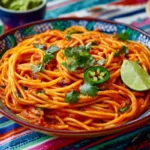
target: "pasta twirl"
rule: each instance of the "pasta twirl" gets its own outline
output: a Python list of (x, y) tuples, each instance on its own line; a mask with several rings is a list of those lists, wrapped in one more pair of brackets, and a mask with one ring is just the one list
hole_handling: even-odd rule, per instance
[[(122, 41), (116, 38), (115, 34), (113, 35), (108, 35), (103, 33), (98, 30), (88, 31), (84, 28), (79, 26), (72, 26), (64, 31), (54, 30), (49, 30), (25, 40), (9, 50), (3, 55), (0, 61), (0, 97), (3, 103), (18, 116), (32, 123), (53, 129), (68, 130), (102, 130), (105, 128), (110, 128), (132, 120), (136, 118), (148, 109), (150, 102), (149, 100), (150, 96), (150, 91), (137, 92), (130, 89), (125, 85), (121, 79), (120, 72), (121, 65), (124, 59), (127, 59), (139, 63), (150, 74), (150, 68), (149, 63), (150, 57), (150, 53), (146, 47), (139, 43), (132, 41)], [(102, 67), (107, 71), (109, 78), (101, 83), (97, 84), (98, 80), (102, 79), (105, 74), (96, 75), (90, 72), (93, 82), (87, 83), (89, 79), (85, 79), (85, 73), (90, 67), (90, 69), (94, 66), (99, 71), (97, 68)], [(71, 96), (67, 98), (66, 96)]]

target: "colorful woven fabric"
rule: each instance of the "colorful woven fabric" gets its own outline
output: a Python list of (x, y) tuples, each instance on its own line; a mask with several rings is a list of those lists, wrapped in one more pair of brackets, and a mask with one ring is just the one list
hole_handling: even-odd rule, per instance
[[(150, 125), (146, 125), (145, 127), (136, 129), (132, 129), (129, 131), (125, 131), (114, 134), (109, 136), (99, 137), (84, 139), (69, 138), (65, 138), (55, 137), (44, 134), (25, 128), (1, 115), (0, 116), (0, 150), (135, 150), (150, 150)], [(121, 22), (135, 26), (149, 33), (150, 33), (150, 20), (147, 15), (145, 9), (147, 0), (48, 0), (47, 6), (47, 10), (45, 15), (45, 19), (60, 17), (76, 16), (77, 17), (94, 17), (98, 18), (109, 19)], [(0, 34), (2, 33), (4, 28), (1, 21), (0, 24)]]

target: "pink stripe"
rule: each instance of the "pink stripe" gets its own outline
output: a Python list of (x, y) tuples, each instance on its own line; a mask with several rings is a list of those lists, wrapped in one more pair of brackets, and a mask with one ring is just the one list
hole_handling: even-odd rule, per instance
[(28, 150), (51, 150), (49, 149), (54, 150), (60, 148), (76, 141), (78, 141), (82, 139), (70, 138), (58, 138), (53, 140), (47, 141), (39, 145), (34, 147), (35, 148), (31, 148)]
[(56, 4), (52, 6), (47, 7), (46, 10), (52, 10), (62, 7), (66, 5), (80, 1), (81, 0), (68, 0), (68, 1)]
[(131, 25), (133, 25), (137, 27), (143, 26), (149, 24), (150, 24), (150, 19), (148, 18), (144, 20), (140, 23), (136, 22)]

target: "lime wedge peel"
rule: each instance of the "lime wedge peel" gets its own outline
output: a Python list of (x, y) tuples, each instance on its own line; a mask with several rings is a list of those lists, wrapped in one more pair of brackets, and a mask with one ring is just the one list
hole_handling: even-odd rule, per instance
[(145, 91), (150, 89), (150, 77), (148, 73), (138, 64), (135, 62), (127, 60), (124, 60), (122, 65), (121, 68), (121, 77), (124, 83), (131, 89), (137, 91)]

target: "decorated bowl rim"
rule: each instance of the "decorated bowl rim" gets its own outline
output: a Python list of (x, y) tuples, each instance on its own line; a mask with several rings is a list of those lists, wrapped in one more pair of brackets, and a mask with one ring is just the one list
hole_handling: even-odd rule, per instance
[[(121, 125), (117, 125), (116, 127), (107, 128), (99, 131), (92, 131), (78, 130), (74, 131), (64, 130), (60, 130), (52, 129), (40, 126), (35, 125), (22, 119), (17, 116), (12, 112), (1, 102), (0, 103), (0, 113), (4, 115), (6, 117), (12, 120), (17, 123), (29, 128), (47, 133), (53, 133), (60, 134), (58, 133), (65, 134), (72, 134), (76, 135), (89, 134), (93, 134), (98, 135), (99, 133), (103, 133), (110, 132), (114, 130), (120, 130), (129, 128), (133, 127), (138, 126), (137, 129), (138, 128), (147, 124), (150, 120), (150, 115), (145, 116), (137, 120), (138, 119), (132, 120), (133, 121)], [(65, 21), (69, 20), (80, 21), (80, 20), (93, 21), (109, 23), (114, 24), (119, 24), (129, 28), (145, 35), (150, 38), (150, 35), (142, 30), (130, 25), (127, 25), (127, 24), (114, 21), (111, 20), (99, 19), (88, 17), (83, 17), (79, 18), (75, 17), (69, 17), (67, 18), (56, 18), (52, 19), (44, 20), (37, 21), (20, 26), (10, 30), (0, 36), (0, 40), (4, 38), (6, 36), (13, 33), (18, 30), (21, 29), (27, 28), (33, 25), (37, 25), (39, 24), (51, 22), (56, 21)], [(3, 109), (8, 109), (6, 110), (11, 112), (9, 113), (8, 113)]]

